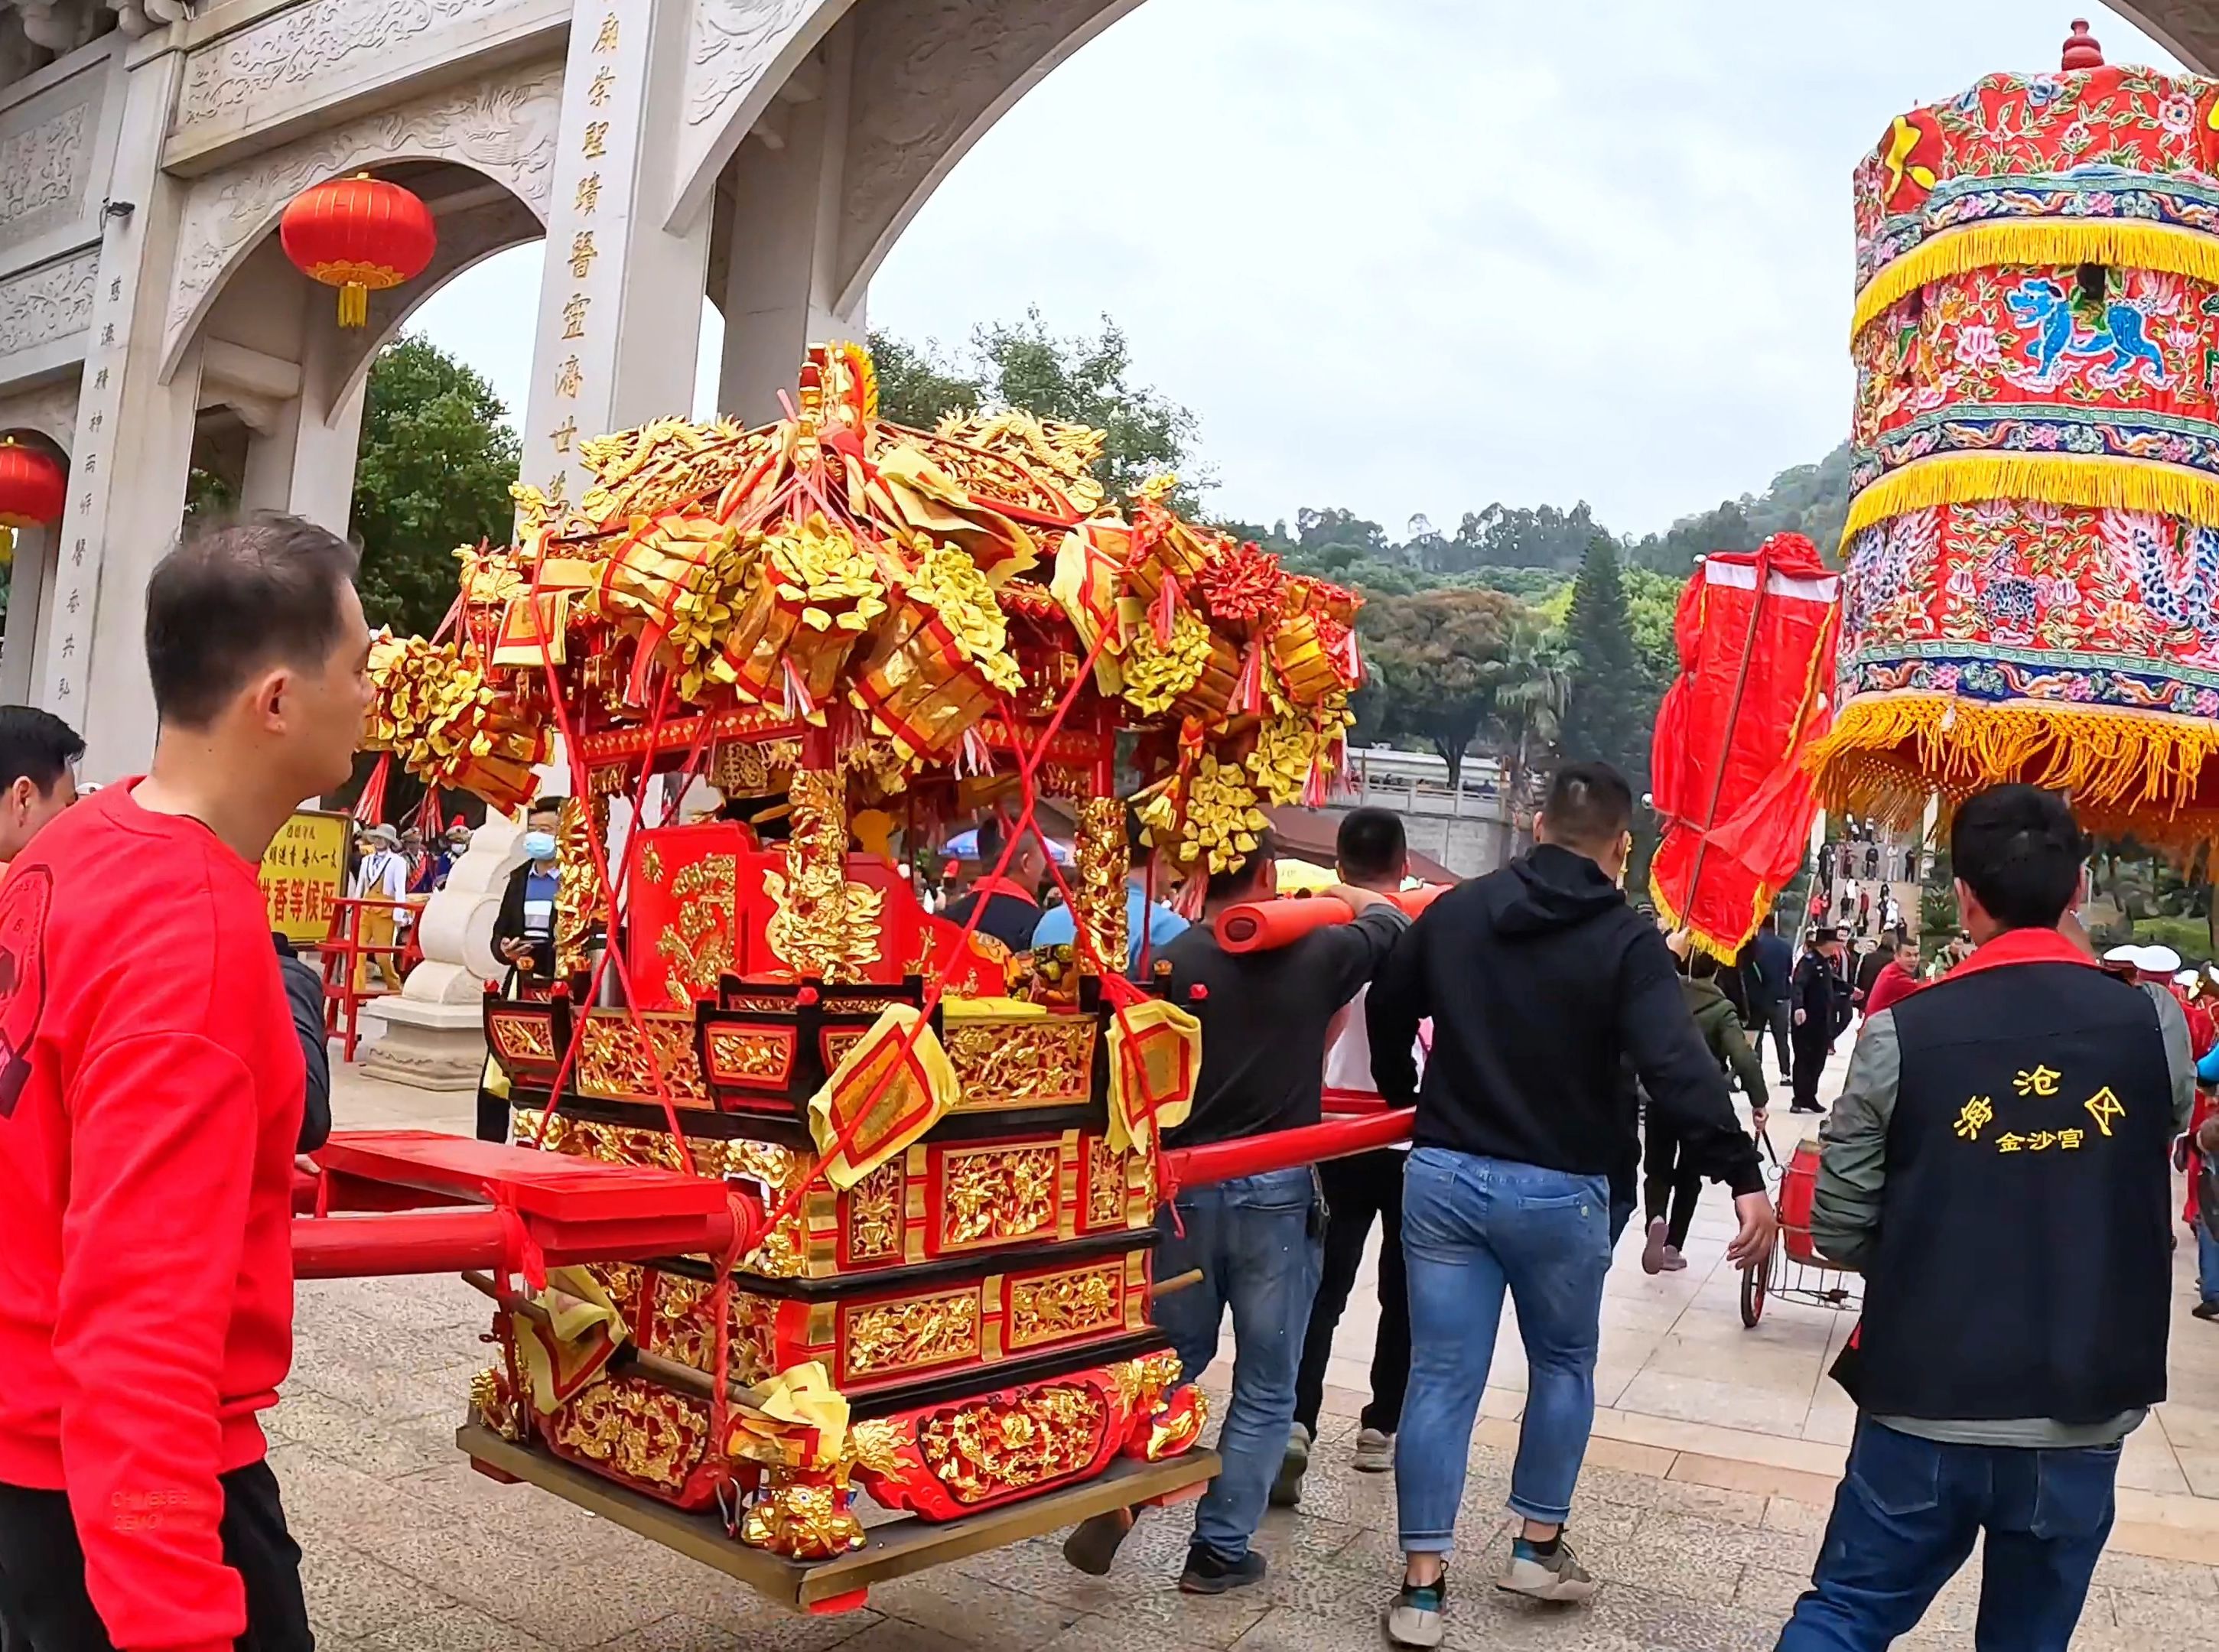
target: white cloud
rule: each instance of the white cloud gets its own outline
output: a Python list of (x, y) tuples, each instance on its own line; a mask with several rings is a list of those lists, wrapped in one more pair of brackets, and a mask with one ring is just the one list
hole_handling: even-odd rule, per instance
[[(1834, 446), (1848, 425), (1849, 172), (1896, 112), (1952, 95), (1985, 71), (2054, 65), (2063, 16), (2013, 0), (1898, 0), (1784, 7), (1774, 0), (1597, 0), (1521, 7), (1447, 0), (1151, 0), (1059, 70), (979, 143), (897, 245), (872, 289), (873, 323), (905, 336), (951, 341), (1035, 304), (1062, 332), (1114, 315), (1131, 337), (1140, 377), (1197, 410), (1222, 512), (1265, 521), (1306, 506), (1345, 505), (1397, 527), (1414, 511), (1445, 523), (1488, 502), (1592, 502), (1605, 522), (1640, 531), (1750, 488)], [(539, 253), (531, 247), (488, 262), (425, 307), (423, 329), (484, 370), (514, 407), (527, 376)], [(2098, 12), (2095, 30), (2112, 62), (2172, 60), (2116, 16)], [(704, 406), (714, 391), (714, 328), (703, 359)]]

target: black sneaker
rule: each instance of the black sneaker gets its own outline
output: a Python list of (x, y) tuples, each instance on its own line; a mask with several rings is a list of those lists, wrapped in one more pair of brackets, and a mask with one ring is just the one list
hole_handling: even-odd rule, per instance
[(1088, 1575), (1104, 1576), (1110, 1571), (1116, 1554), (1137, 1519), (1137, 1510), (1121, 1507), (1086, 1519), (1072, 1531), (1062, 1548), (1067, 1562)]
[(1267, 1572), (1265, 1556), (1252, 1549), (1238, 1561), (1228, 1561), (1206, 1546), (1197, 1545), (1190, 1548), (1178, 1586), (1182, 1593), (1200, 1595), (1217, 1595), (1261, 1581)]
[(2191, 1316), (2201, 1320), (2210, 1321), (2219, 1320), (2219, 1301), (2203, 1301), (2191, 1310)]

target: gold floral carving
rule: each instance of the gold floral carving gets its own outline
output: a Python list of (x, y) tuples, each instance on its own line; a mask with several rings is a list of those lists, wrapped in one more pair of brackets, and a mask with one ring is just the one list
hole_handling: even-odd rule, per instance
[(848, 1309), (843, 1314), (847, 1343), (844, 1367), (849, 1377), (878, 1376), (979, 1356), (980, 1317), (976, 1288)]
[(1012, 1282), (1006, 1344), (1012, 1350), (1061, 1341), (1121, 1325), (1124, 1265), (1121, 1258), (1108, 1263)]
[(848, 1193), (848, 1248), (850, 1259), (856, 1262), (877, 1261), (899, 1254), (903, 1238), (903, 1211), (906, 1198), (905, 1156), (898, 1156), (866, 1177)]
[(671, 977), (698, 997), (713, 993), (721, 977), (735, 969), (737, 921), (737, 856), (730, 854), (710, 854), (681, 870), (669, 887), (677, 905), (675, 918), (656, 938), (656, 953), (669, 961)]
[(1119, 1394), (1123, 1410), (1135, 1415), (1152, 1408), (1165, 1392), (1176, 1385), (1181, 1377), (1181, 1364), (1176, 1354), (1167, 1349), (1105, 1367), (1106, 1372)]
[(1054, 1227), (1060, 1153), (1056, 1146), (978, 1149), (948, 1152), (942, 1159), (941, 1183), (942, 1244), (944, 1248), (964, 1248), (1022, 1239)]
[(790, 1069), (792, 1044), (792, 1035), (724, 1026), (712, 1027), (707, 1035), (712, 1070), (725, 1078), (734, 1075), (774, 1081), (782, 1081)]
[(861, 981), (880, 956), (880, 922), (884, 891), (848, 881), (846, 876), (848, 832), (843, 780), (838, 773), (803, 768), (793, 774), (790, 793), (792, 833), (787, 845), (786, 873), (767, 873), (764, 886), (775, 908), (766, 933), (773, 948), (795, 972), (831, 982)]
[(768, 796), (786, 789), (786, 776), (800, 763), (800, 742), (792, 740), (762, 742), (736, 740), (718, 742), (712, 750), (706, 778), (727, 799)]
[(647, 1053), (650, 1039), (671, 1098), (681, 1105), (703, 1102), (705, 1093), (693, 1044), (691, 1015), (643, 1012), (637, 1026), (630, 1011), (589, 1011), (581, 1040), (576, 1079), (581, 1093), (598, 1098), (620, 1100), (657, 1100), (657, 1090)]
[(826, 1030), (822, 1035), (824, 1061), (828, 1070), (836, 1067), (846, 1057), (851, 1049), (867, 1035), (868, 1028)]
[(471, 1409), (483, 1424), (507, 1440), (520, 1441), (525, 1435), (506, 1372), (496, 1367), (476, 1371), (470, 1381), (469, 1397)]
[(1089, 1138), (1087, 1165), (1087, 1226), (1093, 1229), (1122, 1225), (1126, 1217), (1125, 1158), (1112, 1150), (1105, 1136)]
[(892, 1419), (867, 1419), (851, 1425), (848, 1441), (858, 1467), (869, 1472), (893, 1475), (901, 1472), (900, 1454), (905, 1440), (902, 1425)]
[(497, 1053), (506, 1060), (528, 1060), (551, 1061), (556, 1059), (550, 1023), (542, 1015), (497, 1014), (492, 1019), (493, 1039)]
[(546, 1425), (550, 1441), (575, 1455), (604, 1465), (634, 1481), (674, 1490), (681, 1487), (702, 1459), (708, 1438), (708, 1407), (668, 1390), (633, 1380), (615, 1378), (595, 1384), (556, 1413)]
[(606, 813), (606, 802), (573, 797), (565, 800), (558, 815), (555, 936), (556, 974), (565, 977), (584, 972), (588, 966), (587, 947), (596, 913), (599, 879), (594, 848), (597, 837), (595, 815)]
[[(730, 419), (703, 425), (672, 417), (579, 443), (580, 457), (596, 477), (580, 501), (582, 512), (596, 522), (648, 514), (715, 498), (714, 513), (728, 520), (733, 512), (722, 507), (744, 499), (746, 481), (771, 454), (772, 432), (750, 433)], [(737, 490), (730, 502), (723, 497), (728, 490)]]
[[(642, 1341), (658, 1355), (705, 1372), (713, 1369), (715, 1356), (712, 1306), (713, 1284), (685, 1275), (645, 1269), (635, 1264), (598, 1264), (588, 1267), (630, 1326), (642, 1327)], [(728, 1295), (728, 1369), (735, 1381), (751, 1382), (775, 1375), (775, 1300), (735, 1289)], [(651, 1328), (642, 1311), (641, 1293), (650, 1272), (657, 1281)]]
[[(1078, 805), (1074, 854), (1077, 876), (1073, 890), (1073, 916), (1078, 927), (1086, 935), (1104, 971), (1114, 974), (1125, 970), (1128, 956), (1127, 876), (1129, 862), (1125, 821), (1127, 804), (1117, 797), (1089, 797)], [(1083, 950), (1078, 958), (1083, 972), (1090, 967)]]
[(948, 1022), (944, 1042), (962, 1087), (959, 1110), (1066, 1104), (1086, 1101), (1091, 1093), (1091, 1065), (1098, 1024), (1090, 1016), (1052, 1015), (1047, 1018), (1004, 1022), (965, 1019)]
[(864, 1546), (865, 1531), (852, 1508), (852, 1494), (844, 1483), (813, 1475), (799, 1478), (788, 1471), (773, 1470), (767, 1490), (749, 1506), (737, 1534), (743, 1543), (798, 1561), (826, 1560)]
[(918, 1430), (918, 1450), (927, 1467), (959, 1502), (975, 1503), (1063, 1478), (1087, 1468), (1099, 1450), (1109, 1409), (1101, 1394), (1090, 1385), (1057, 1384), (1038, 1388), (1010, 1400), (995, 1400), (958, 1407), (932, 1414)]

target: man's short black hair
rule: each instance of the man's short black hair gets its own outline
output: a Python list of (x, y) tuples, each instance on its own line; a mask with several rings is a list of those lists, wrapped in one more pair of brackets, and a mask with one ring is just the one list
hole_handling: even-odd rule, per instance
[(206, 728), (258, 670), (272, 663), (320, 668), (341, 637), (341, 589), (355, 579), (358, 557), (345, 540), (300, 518), (263, 512), (195, 529), (156, 567), (147, 587), (145, 635), (148, 668), (159, 722), (185, 728)]
[(1778, 926), (1776, 914), (1767, 912), (1762, 922), (1762, 929), (1767, 933), (1776, 933)]
[(1692, 947), (1685, 962), (1685, 972), (1689, 979), (1699, 981), (1715, 978), (1719, 972), (1719, 962), (1715, 957), (1699, 947)]
[(550, 795), (537, 798), (530, 805), (526, 812), (527, 817), (545, 813), (560, 814), (567, 799), (560, 796)]
[(977, 857), (981, 862), (990, 864), (998, 860), (1004, 842), (1004, 829), (999, 813), (990, 813), (979, 823), (975, 834)]
[(1554, 775), (1542, 810), (1550, 841), (1571, 848), (1600, 853), (1609, 850), (1631, 827), (1634, 798), (1628, 782), (1614, 767), (1602, 762), (1579, 762), (1561, 766)]
[(1989, 916), (2005, 929), (2054, 928), (2079, 891), (2089, 843), (2064, 798), (2027, 784), (1997, 786), (1967, 800), (1955, 812), (1950, 836), (1951, 865), (1956, 878), (1965, 883)]
[[(1209, 874), (1205, 891), (1205, 898), (1214, 901), (1237, 899), (1259, 892), (1263, 868), (1267, 862), (1274, 860), (1278, 852), (1276, 836), (1268, 828), (1257, 834), (1257, 846), (1235, 869)], [(1266, 896), (1275, 891), (1260, 890)]]
[(1346, 876), (1360, 882), (1373, 882), (1399, 877), (1408, 860), (1407, 840), (1402, 817), (1389, 810), (1366, 806), (1353, 810), (1339, 823), (1336, 837), (1336, 858)]
[(63, 720), (43, 709), (21, 705), (0, 705), (0, 791), (12, 786), (16, 779), (28, 777), (41, 796), (49, 795), (71, 766), (84, 755), (86, 742)]

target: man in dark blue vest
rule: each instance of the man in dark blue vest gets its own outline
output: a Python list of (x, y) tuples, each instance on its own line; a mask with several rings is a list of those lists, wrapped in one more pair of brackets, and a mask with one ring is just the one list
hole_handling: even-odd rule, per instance
[(1865, 1314), (1838, 1373), (1859, 1404), (1858, 1425), (1813, 1580), (1778, 1643), (1781, 1652), (1877, 1652), (1911, 1629), (1985, 1531), (1984, 1578), (1974, 1645), (2017, 1652), (2065, 1652), (2111, 1523), (2122, 1441), (2165, 1396), (2170, 1275), (2168, 1146), (2188, 1120), (2195, 1084), (2185, 1017), (2169, 993), (2110, 977), (2059, 931), (2084, 894), (2087, 843), (2061, 798), (2011, 785), (1973, 797), (1957, 811), (1949, 844), (1963, 925), (1978, 948), (1950, 977), (1868, 1019), (1824, 1138), (1811, 1235), (1821, 1252), (1867, 1275)]

